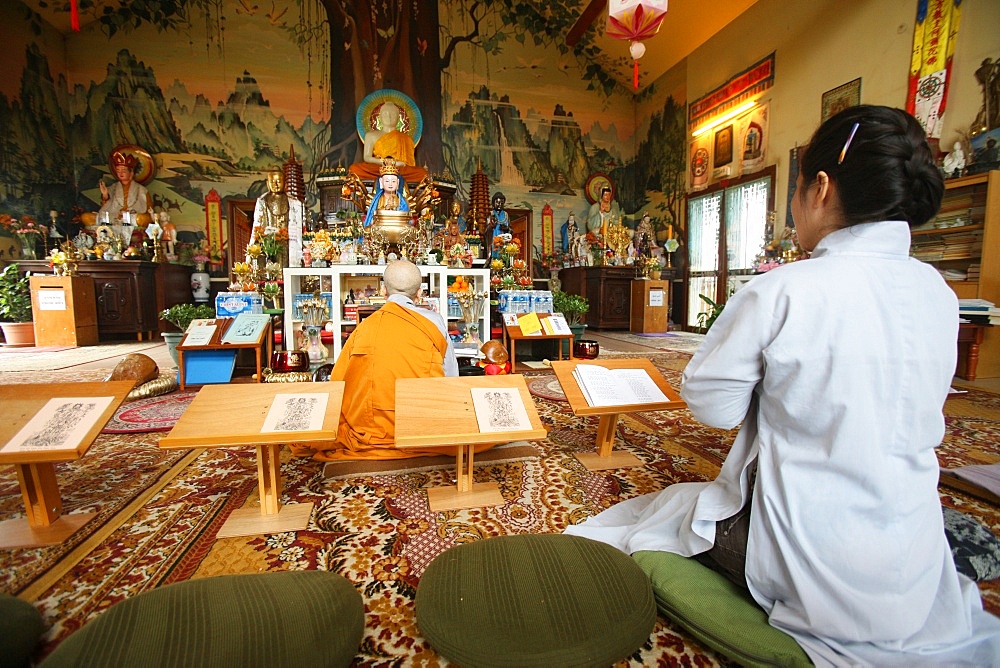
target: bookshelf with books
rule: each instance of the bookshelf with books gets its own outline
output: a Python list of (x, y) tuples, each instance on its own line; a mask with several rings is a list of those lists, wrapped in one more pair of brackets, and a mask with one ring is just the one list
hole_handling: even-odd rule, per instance
[[(377, 296), (385, 266), (377, 265), (352, 265), (344, 264), (325, 267), (285, 268), (283, 272), (285, 308), (284, 315), (284, 332), (294, 332), (303, 325), (301, 313), (295, 309), (302, 296), (318, 289), (327, 300), (331, 310), (328, 320), (332, 335), (329, 341), (323, 340), (329, 351), (328, 361), (334, 362), (339, 355), (344, 341), (360, 319), (377, 308), (382, 301)], [(425, 301), (448, 321), (449, 331), (462, 330), (465, 325), (460, 314), (449, 313), (449, 297), (448, 286), (461, 275), (477, 293), (489, 291), (490, 270), (480, 268), (470, 269), (454, 268), (441, 265), (418, 265), (425, 280)], [(478, 320), (481, 341), (477, 343), (456, 343), (456, 353), (475, 357), (482, 342), (489, 338), (490, 326), (488, 303), (481, 311)], [(288, 350), (293, 347), (293, 339), (289, 339)]]
[[(945, 193), (939, 214), (928, 223), (912, 231), (911, 255), (936, 267), (960, 299), (980, 299), (1000, 304), (1000, 171), (995, 171), (947, 180)], [(1000, 377), (1000, 332), (987, 327), (981, 347), (977, 376), (985, 378)]]

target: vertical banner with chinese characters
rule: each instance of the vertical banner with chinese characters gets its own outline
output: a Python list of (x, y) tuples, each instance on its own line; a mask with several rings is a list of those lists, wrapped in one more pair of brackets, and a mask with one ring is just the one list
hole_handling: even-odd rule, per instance
[(542, 210), (542, 256), (551, 255), (554, 251), (554, 212), (547, 201)]
[(221, 210), (221, 198), (219, 194), (215, 189), (211, 189), (205, 197), (206, 233), (210, 249), (222, 251), (224, 245)]
[(954, 51), (961, 15), (961, 0), (918, 0), (909, 78), (906, 109), (919, 120), (929, 138), (940, 138), (940, 119), (946, 108), (948, 88)]

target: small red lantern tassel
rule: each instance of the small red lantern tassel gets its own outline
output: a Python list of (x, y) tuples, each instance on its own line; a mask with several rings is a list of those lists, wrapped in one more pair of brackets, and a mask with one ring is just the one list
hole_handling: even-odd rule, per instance
[(71, 27), (74, 31), (79, 32), (81, 28), (80, 27), (80, 20), (79, 15), (78, 0), (71, 0), (70, 4), (71, 8)]
[(638, 91), (639, 85), (639, 64), (638, 60), (634, 60), (634, 74), (633, 78), (634, 90)]

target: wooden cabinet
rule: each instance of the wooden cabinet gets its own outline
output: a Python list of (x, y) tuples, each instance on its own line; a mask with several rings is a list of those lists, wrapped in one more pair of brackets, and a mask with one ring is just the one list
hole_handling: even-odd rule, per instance
[(586, 317), (586, 324), (593, 329), (630, 329), (631, 282), (637, 277), (636, 268), (627, 266), (600, 266), (598, 267), (576, 267), (561, 269), (560, 276), (563, 291), (588, 297), (590, 308)]
[[(937, 217), (926, 225), (912, 231), (911, 255), (933, 265), (939, 269), (958, 296), (963, 299), (980, 298), (1000, 305), (1000, 171), (995, 171), (948, 180), (941, 209)], [(980, 350), (977, 377), (984, 378), (1000, 377), (1000, 327), (986, 328)], [(965, 371), (960, 365), (959, 374)]]
[[(153, 334), (162, 332), (168, 324), (159, 320), (158, 314), (161, 310), (178, 303), (192, 302), (190, 283), (190, 268), (186, 266), (142, 261), (97, 261), (81, 261), (78, 274), (92, 279), (97, 312), (98, 335), (103, 339), (114, 335), (135, 334), (139, 340), (152, 339)], [(47, 261), (21, 261), (17, 263), (23, 271), (38, 274), (52, 274)]]

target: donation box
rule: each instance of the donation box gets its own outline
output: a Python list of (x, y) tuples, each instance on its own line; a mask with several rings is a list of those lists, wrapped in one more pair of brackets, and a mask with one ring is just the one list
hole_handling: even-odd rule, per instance
[(669, 324), (669, 301), (670, 281), (662, 280), (639, 279), (631, 281), (630, 328), (631, 333), (648, 334), (665, 334), (668, 330)]
[(30, 277), (30, 285), (36, 346), (82, 346), (98, 344), (98, 333), (94, 281), (90, 276), (58, 276), (36, 275)]

